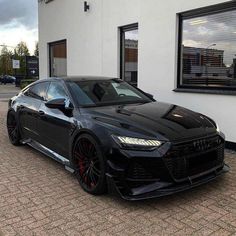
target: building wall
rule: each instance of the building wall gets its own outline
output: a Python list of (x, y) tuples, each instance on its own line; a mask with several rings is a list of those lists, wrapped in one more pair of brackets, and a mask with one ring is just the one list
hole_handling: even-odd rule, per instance
[(83, 0), (55, 0), (47, 4), (39, 3), (39, 23), (40, 77), (44, 78), (48, 76), (48, 49), (47, 43), (63, 39), (67, 39), (67, 71), (68, 75), (92, 75), (119, 76), (119, 32), (118, 27), (138, 22), (139, 26), (138, 86), (147, 92), (154, 94), (156, 99), (184, 106), (196, 111), (201, 112), (208, 115), (217, 121), (222, 129), (225, 133), (228, 141), (236, 142), (236, 127), (234, 124), (236, 116), (236, 110), (233, 109), (236, 100), (234, 96), (224, 95), (181, 93), (172, 92), (177, 82), (177, 51), (178, 39), (177, 35), (178, 31), (177, 27), (178, 23), (177, 13), (202, 7), (224, 2), (221, 0), (177, 0), (167, 0), (163, 1), (151, 0), (146, 1), (138, 0), (89, 0), (90, 9), (86, 14), (83, 10)]

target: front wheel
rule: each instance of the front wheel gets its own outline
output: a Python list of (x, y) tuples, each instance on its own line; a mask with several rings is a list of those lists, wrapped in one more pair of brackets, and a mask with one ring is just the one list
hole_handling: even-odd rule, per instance
[(10, 140), (13, 145), (17, 146), (21, 144), (20, 141), (21, 138), (20, 137), (19, 127), (18, 122), (16, 117), (16, 113), (12, 110), (8, 112), (7, 119), (7, 127), (8, 135)]
[(75, 171), (76, 176), (82, 188), (87, 192), (94, 195), (99, 195), (105, 193), (106, 189), (105, 162), (101, 149), (95, 139), (91, 136), (87, 134), (81, 134), (77, 139), (74, 146), (73, 151), (73, 163)]

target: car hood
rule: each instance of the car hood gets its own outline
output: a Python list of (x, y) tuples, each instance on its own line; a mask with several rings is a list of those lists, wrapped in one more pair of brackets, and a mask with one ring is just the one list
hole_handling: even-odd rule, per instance
[(183, 107), (171, 104), (159, 102), (149, 102), (151, 103), (139, 104), (126, 105), (114, 106), (107, 106), (85, 109), (91, 113), (92, 113), (92, 116), (97, 119), (101, 122), (115, 126), (120, 125), (128, 131), (132, 131), (141, 133), (145, 135), (151, 135), (160, 138), (171, 140), (182, 140), (187, 138), (191, 138), (203, 136), (216, 132), (216, 127), (212, 120), (205, 116), (201, 114), (192, 111)]

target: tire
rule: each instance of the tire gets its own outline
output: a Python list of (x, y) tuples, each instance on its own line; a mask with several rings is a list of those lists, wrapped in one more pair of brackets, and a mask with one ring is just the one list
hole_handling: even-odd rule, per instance
[(18, 123), (15, 111), (11, 110), (8, 112), (7, 119), (7, 129), (10, 142), (14, 145), (17, 146), (21, 145), (20, 141), (21, 139), (20, 133), (19, 130), (19, 123)]
[(106, 168), (105, 161), (101, 149), (95, 139), (90, 135), (86, 134), (82, 134), (76, 139), (73, 150), (73, 166), (75, 170), (75, 174), (77, 178), (82, 189), (88, 193), (94, 195), (100, 195), (106, 193), (106, 178), (105, 174)]

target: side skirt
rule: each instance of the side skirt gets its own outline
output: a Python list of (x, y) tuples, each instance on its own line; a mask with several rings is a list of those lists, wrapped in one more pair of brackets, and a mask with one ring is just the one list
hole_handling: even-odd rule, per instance
[(30, 146), (40, 152), (51, 158), (64, 165), (66, 170), (72, 173), (74, 173), (74, 169), (71, 166), (71, 164), (69, 160), (55, 152), (48, 148), (33, 140), (29, 139), (25, 140), (22, 140), (21, 142), (22, 144), (26, 144)]

